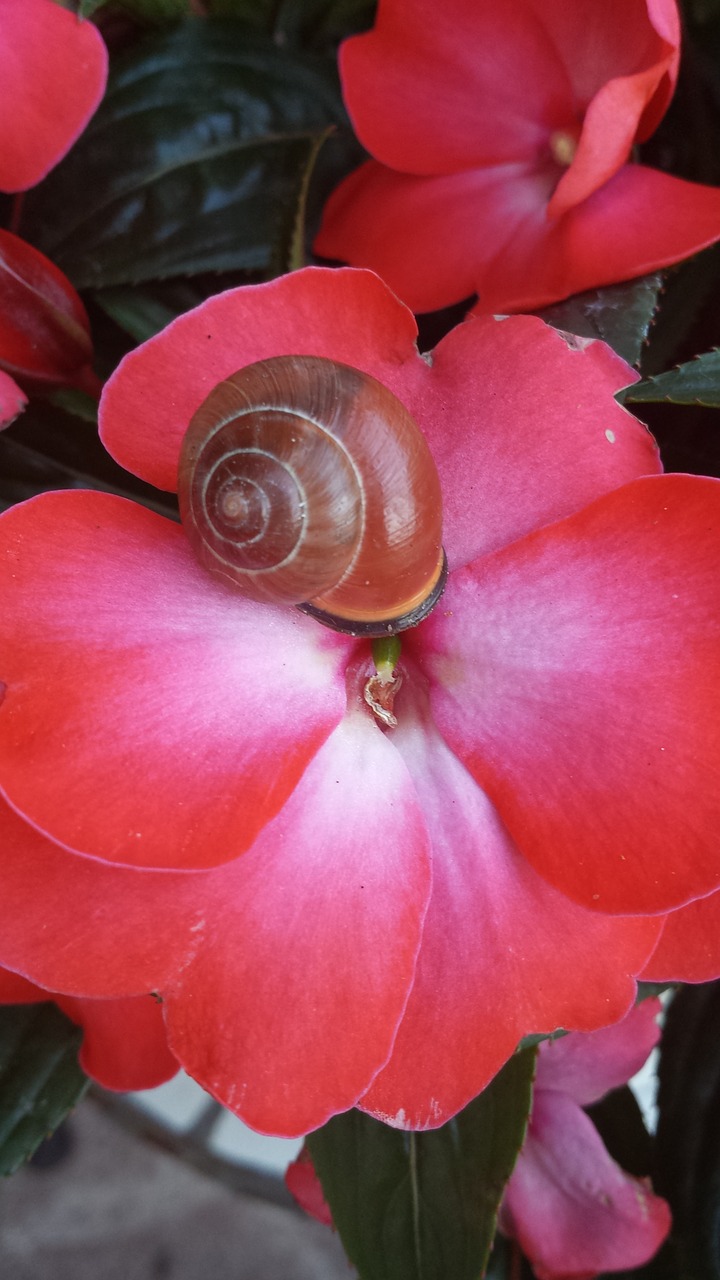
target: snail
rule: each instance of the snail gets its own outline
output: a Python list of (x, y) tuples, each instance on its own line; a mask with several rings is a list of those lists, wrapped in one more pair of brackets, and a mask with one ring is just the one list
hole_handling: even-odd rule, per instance
[(195, 413), (183, 441), (179, 469), (179, 503), (184, 529), (200, 562), (212, 574), (254, 600), (295, 605), (329, 627), (354, 635), (379, 636), (403, 631), (424, 619), (442, 594), (448, 569), (443, 549), (441, 492), (436, 468), (423, 435), (401, 402), (376, 379), (347, 365), (321, 357), (285, 356), (250, 364), (216, 386)]

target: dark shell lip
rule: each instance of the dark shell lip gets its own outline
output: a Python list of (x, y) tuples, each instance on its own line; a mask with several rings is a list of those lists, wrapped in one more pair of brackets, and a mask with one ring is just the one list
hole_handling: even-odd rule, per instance
[(398, 617), (364, 622), (356, 619), (345, 619), (335, 614), (321, 610), (306, 602), (295, 606), (301, 611), (329, 628), (341, 633), (360, 638), (378, 638), (399, 633), (416, 626), (430, 614), (443, 594), (446, 585), (448, 573), (447, 557), (443, 549), (443, 561), (441, 570), (433, 589), (425, 599), (411, 611)]

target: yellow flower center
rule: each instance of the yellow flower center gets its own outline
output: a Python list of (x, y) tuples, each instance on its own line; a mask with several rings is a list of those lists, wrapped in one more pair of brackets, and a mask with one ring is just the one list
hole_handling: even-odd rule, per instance
[(576, 153), (578, 142), (577, 136), (569, 131), (565, 130), (557, 130), (551, 134), (549, 143), (552, 156), (555, 161), (562, 166), (569, 167), (572, 163)]

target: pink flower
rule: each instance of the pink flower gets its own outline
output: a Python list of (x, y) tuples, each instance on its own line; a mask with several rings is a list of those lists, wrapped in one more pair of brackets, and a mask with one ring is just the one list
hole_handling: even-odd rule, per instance
[(188, 421), (212, 386), (248, 363), (283, 354), (317, 355), (351, 364), (383, 382), (416, 418), (441, 474), (449, 578), (445, 595), (430, 617), (403, 637), (397, 729), (384, 732), (362, 697), (373, 668), (369, 641), (330, 631), (293, 608), (252, 602), (211, 578), (198, 564), (179, 525), (108, 493), (44, 494), (0, 517), (0, 681), (0, 784), (3, 792), (1, 964), (54, 991), (92, 1000), (161, 992), (171, 1051), (198, 1081), (258, 1130), (299, 1135), (354, 1104), (401, 1127), (440, 1125), (480, 1091), (528, 1031), (596, 1029), (625, 1015), (667, 912), (719, 886), (720, 632), (720, 484), (691, 476), (661, 476), (653, 439), (612, 397), (633, 375), (607, 347), (566, 339), (535, 318), (471, 319), (421, 358), (412, 316), (371, 272), (310, 270), (212, 298), (127, 357), (106, 388), (101, 408), (104, 443), (124, 466), (161, 488), (175, 488), (179, 449)]
[(61, 160), (87, 124), (103, 96), (107, 75), (107, 52), (101, 36), (92, 23), (81, 20), (52, 0), (0, 0), (0, 91), (4, 102), (0, 127), (0, 190), (17, 193), (35, 185)]
[(344, 181), (329, 202), (316, 246), (317, 253), (375, 269), (414, 311), (429, 311), (479, 293), (479, 309), (489, 312), (528, 311), (587, 288), (638, 276), (681, 260), (720, 238), (720, 192), (631, 162), (634, 145), (650, 137), (669, 104), (676, 80), (680, 34), (675, 0), (514, 0), (501, 6), (489, 0), (452, 0), (440, 7), (432, 0), (380, 0), (375, 29), (343, 44), (340, 61), (345, 100), (359, 138), (373, 158)]
[(581, 1110), (629, 1080), (640, 1069), (660, 1036), (655, 1019), (660, 1004), (647, 999), (615, 1026), (587, 1034), (572, 1034), (560, 1040), (543, 1042), (539, 1050), (531, 1117), (526, 1139), (505, 1193), (499, 1218), (503, 1233), (517, 1239), (539, 1280), (583, 1280), (601, 1273), (638, 1267), (653, 1256), (671, 1229), (668, 1203), (654, 1195), (646, 1182), (626, 1174), (610, 1157), (590, 1119)]
[(0, 969), (0, 1004), (32, 1004), (53, 1000), (71, 1020), (83, 1028), (84, 1036), (79, 1056), (80, 1065), (86, 1073), (107, 1089), (126, 1091), (152, 1088), (172, 1078), (180, 1066), (169, 1051), (160, 1005), (149, 995), (112, 999), (86, 999), (60, 995), (40, 988), (17, 974)]

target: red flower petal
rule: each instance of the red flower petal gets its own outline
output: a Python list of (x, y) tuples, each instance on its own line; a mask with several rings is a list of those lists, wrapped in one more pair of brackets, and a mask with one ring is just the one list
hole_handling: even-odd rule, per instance
[(90, 1077), (107, 1089), (126, 1091), (153, 1088), (172, 1078), (179, 1071), (179, 1064), (168, 1047), (161, 1005), (150, 994), (132, 998), (108, 1000), (91, 1000), (57, 996), (57, 1003), (69, 1017), (83, 1027), (84, 1038), (79, 1057), (80, 1065)]
[(83, 1028), (84, 1036), (79, 1057), (80, 1064), (84, 1071), (104, 1087), (124, 1091), (152, 1088), (168, 1080), (177, 1073), (180, 1066), (169, 1050), (160, 1005), (149, 996), (126, 999), (104, 1000), (89, 1000), (57, 995), (8, 970), (0, 969), (0, 1004), (35, 1003), (54, 1000), (68, 1017)]
[(123, 499), (92, 493), (46, 494), (2, 516), (4, 558), (2, 678), (7, 688), (0, 718), (0, 757), (6, 798), (40, 828), (77, 850), (129, 864), (192, 868), (218, 864), (241, 854), (285, 802), (307, 764), (342, 715), (345, 706), (344, 663), (352, 641), (329, 632), (293, 610), (255, 605), (215, 582), (198, 566), (179, 526)]
[(0, 370), (0, 430), (10, 425), (23, 410), (27, 403), (26, 395), (10, 376)]
[(676, 0), (584, 0), (569, 5), (562, 0), (529, 0), (529, 6), (540, 20), (544, 22), (572, 86), (575, 102), (585, 108), (606, 82), (650, 70), (655, 73), (657, 86), (641, 120), (638, 140), (645, 140), (657, 126), (668, 105), (673, 92), (679, 64), (680, 24)]
[(399, 171), (416, 174), (445, 174), (476, 166), (532, 158), (545, 143), (549, 130), (562, 126), (573, 113), (572, 86), (542, 16), (530, 13), (526, 4), (506, 3), (501, 7), (476, 0), (453, 0), (440, 11), (433, 0), (381, 0), (374, 30), (343, 43), (340, 60), (344, 97), (359, 139), (379, 161)]
[(504, 1229), (509, 1228), (530, 1260), (538, 1280), (553, 1280), (637, 1267), (654, 1255), (670, 1229), (670, 1212), (666, 1202), (653, 1194), (643, 1182), (624, 1173), (607, 1153), (591, 1121), (571, 1099), (553, 1091), (536, 1090), (528, 1136), (506, 1190), (503, 1206)]
[(636, 986), (629, 975), (637, 971), (662, 926), (660, 920), (607, 917), (581, 909), (550, 887), (531, 870), (507, 836), (498, 817), (481, 790), (442, 743), (426, 717), (418, 718), (407, 684), (417, 689), (417, 676), (411, 673), (396, 705), (401, 724), (391, 739), (408, 764), (427, 817), (433, 845), (433, 885), (415, 981), (390, 1061), (362, 1100), (361, 1106), (389, 1124), (416, 1129), (441, 1125), (477, 1095), (507, 1060), (524, 1034), (562, 1027), (595, 1028), (623, 1015), (632, 1004)]
[(641, 976), (648, 981), (706, 982), (720, 977), (720, 893), (716, 892), (671, 913), (666, 919), (666, 924), (657, 947)]
[(389, 1054), (412, 979), (430, 885), (427, 834), (415, 793), (397, 752), (361, 712), (344, 721), (314, 759), (293, 797), (245, 858), (223, 874), (227, 888), (203, 931), (203, 947), (167, 988), (167, 1015), (170, 1043), (185, 1067), (201, 1084), (256, 1129), (295, 1136), (316, 1127), (334, 1113), (353, 1105)]
[(422, 626), (422, 664), (431, 674), (433, 715), (443, 735), (488, 793), (520, 849), (552, 884), (589, 908), (626, 913), (668, 910), (718, 885), (717, 832), (720, 821), (720, 690), (717, 562), (720, 557), (720, 485), (714, 480), (670, 475), (635, 481), (590, 505), (585, 511), (452, 575), (442, 604)]
[(640, 165), (627, 165), (589, 198), (553, 223), (529, 215), (522, 224), (515, 225), (511, 251), (492, 262), (478, 261), (477, 285), (480, 295), (479, 310), (487, 311), (535, 309), (557, 299), (588, 288), (639, 276), (684, 259), (720, 238), (720, 189), (691, 183)]
[(248, 363), (284, 354), (304, 354), (328, 357), (364, 370), (394, 389), (394, 379), (404, 362), (418, 360), (415, 342), (417, 330), (413, 316), (373, 274), (308, 268), (263, 285), (233, 290), (213, 297), (199, 307), (183, 315), (155, 337), (128, 355), (105, 386), (100, 408), (101, 435), (106, 446), (120, 464), (161, 489), (176, 491), (180, 443), (194, 412), (216, 384)]
[(107, 74), (107, 52), (99, 33), (92, 23), (80, 20), (51, 0), (2, 0), (2, 38), (0, 42), (0, 80), (4, 105), (0, 135), (0, 189), (10, 192), (24, 190), (38, 183), (64, 155), (82, 131), (97, 107), (104, 92)]
[(171, 1043), (183, 1065), (226, 1104), (260, 1130), (299, 1134), (322, 1123), (332, 1113), (353, 1105), (388, 1056), (412, 980), (430, 885), (427, 832), (412, 785), (398, 754), (364, 713), (345, 719), (311, 763), (291, 799), (245, 857), (215, 871), (193, 874), (150, 872), (98, 863), (61, 850), (23, 825), (15, 815), (0, 810), (6, 837), (2, 896), (8, 924), (0, 941), (3, 962), (75, 994), (112, 994), (157, 988), (163, 992)]
[(313, 246), (317, 254), (372, 269), (416, 312), (431, 311), (467, 298), (479, 289), (496, 258), (502, 265), (519, 232), (526, 236), (524, 225), (528, 219), (539, 238), (547, 234), (547, 204), (560, 173), (556, 166), (515, 163), (476, 168), (439, 176), (409, 176), (370, 160), (348, 176), (333, 192), (324, 209), (322, 225)]
[(443, 491), (445, 545), (452, 568), (496, 550), (542, 526), (583, 508), (597, 497), (633, 479), (661, 470), (656, 445), (646, 428), (617, 404), (613, 393), (637, 376), (602, 343), (568, 338), (533, 317), (513, 317), (500, 321), (479, 317), (453, 329), (432, 354), (432, 368), (403, 392), (404, 401), (421, 424), (437, 463)]
[(535, 1089), (551, 1089), (569, 1096), (580, 1106), (586, 1106), (598, 1100), (611, 1090), (627, 1083), (642, 1067), (659, 1040), (660, 1034), (657, 1018), (661, 1006), (657, 999), (649, 998), (636, 1005), (620, 1022), (589, 1033), (574, 1033), (554, 1041), (545, 1041), (540, 1045), (535, 1080)]
[(286, 1186), (300, 1207), (307, 1213), (325, 1226), (332, 1227), (333, 1221), (331, 1213), (324, 1196), (321, 1184), (315, 1171), (309, 1151), (304, 1144), (297, 1159), (289, 1165), (284, 1178)]
[(559, 182), (548, 205), (548, 217), (558, 217), (591, 195), (607, 181), (628, 161), (645, 106), (652, 98), (663, 68), (654, 67), (635, 75), (613, 79), (599, 89), (586, 111), (581, 134), (573, 161)]
[[(374, 275), (366, 272), (308, 269), (263, 286), (235, 290), (212, 299), (183, 317), (127, 358), (107, 386), (100, 406), (105, 438), (119, 460), (146, 479), (173, 488), (180, 442), (194, 409), (211, 386), (234, 369), (271, 354), (304, 351), (346, 361), (380, 379), (401, 399), (430, 441), (443, 484), (445, 546), (452, 564), (461, 563), (579, 508), (607, 490), (659, 468), (656, 448), (648, 432), (613, 400), (614, 392), (637, 376), (601, 344), (575, 341), (572, 347), (553, 330), (528, 318), (470, 324), (456, 328), (427, 360), (415, 348), (415, 324), (407, 310)], [(210, 334), (223, 359), (207, 370), (204, 355)]]
[(68, 279), (49, 259), (18, 237), (0, 229), (0, 365), (14, 376), (42, 383), (77, 383), (80, 371), (91, 362), (93, 352), (88, 317), (83, 303)]

